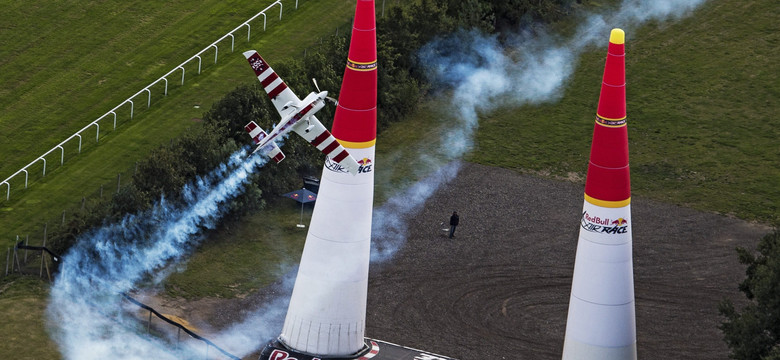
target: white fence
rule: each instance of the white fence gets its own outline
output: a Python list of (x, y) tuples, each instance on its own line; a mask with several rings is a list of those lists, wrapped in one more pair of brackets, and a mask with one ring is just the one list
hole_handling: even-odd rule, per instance
[[(214, 48), (214, 63), (217, 63), (220, 43), (230, 36), (231, 42), (231, 52), (234, 51), (235, 38), (234, 33), (246, 27), (247, 41), (251, 38), (251, 22), (261, 16), (263, 17), (263, 31), (265, 31), (267, 19), (266, 11), (279, 6), (279, 19), (282, 20), (283, 7), (282, 0), (276, 0), (270, 5), (203, 49), (168, 72), (87, 125), (1, 182), (0, 186), (7, 185), (7, 193), (6, 200), (10, 200), (11, 185), (9, 181), (24, 172), (25, 179), (25, 188), (27, 188), (29, 176), (28, 168), (39, 162), (43, 163), (42, 177), (46, 175), (46, 156), (59, 150), (61, 151), (60, 165), (63, 166), (65, 152), (64, 145), (73, 139), (78, 138), (78, 152), (81, 153), (82, 133), (95, 126), (96, 136), (96, 142), (99, 142), (100, 130), (100, 121), (113, 114), (113, 128), (116, 129), (117, 119), (117, 110), (129, 103), (130, 109), (130, 119), (133, 119), (134, 105), (134, 99), (143, 93), (147, 93), (147, 108), (151, 107), (152, 87), (160, 82), (164, 82), (164, 95), (167, 96), (168, 86), (168, 77), (181, 70), (181, 82), (183, 86), (185, 79), (185, 65), (197, 59), (198, 63), (198, 74), (201, 74), (202, 62), (202, 55)], [(298, 0), (295, 0), (295, 8), (298, 9)]]

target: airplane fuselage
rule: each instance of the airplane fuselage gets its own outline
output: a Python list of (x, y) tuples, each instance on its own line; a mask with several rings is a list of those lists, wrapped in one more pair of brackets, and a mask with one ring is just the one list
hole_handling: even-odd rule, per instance
[(307, 126), (305, 123), (308, 117), (315, 114), (326, 105), (324, 100), (327, 95), (327, 90), (319, 93), (312, 92), (303, 100), (296, 104), (287, 105), (294, 110), (293, 112), (283, 118), (281, 122), (276, 126), (268, 136), (263, 139), (261, 143), (257, 145), (255, 152), (264, 148), (280, 137), (286, 134), (296, 125), (301, 124), (300, 126)]

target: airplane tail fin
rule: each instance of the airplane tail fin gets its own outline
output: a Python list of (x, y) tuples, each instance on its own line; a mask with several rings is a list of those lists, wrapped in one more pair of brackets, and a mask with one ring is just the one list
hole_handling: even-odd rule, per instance
[[(254, 152), (261, 150), (268, 156), (277, 163), (281, 162), (285, 157), (281, 150), (276, 143), (271, 142), (271, 143), (263, 147), (263, 149), (258, 147)], [(255, 145), (259, 144), (267, 135), (254, 121), (250, 121), (244, 128), (245, 130), (250, 136), (252, 138)]]

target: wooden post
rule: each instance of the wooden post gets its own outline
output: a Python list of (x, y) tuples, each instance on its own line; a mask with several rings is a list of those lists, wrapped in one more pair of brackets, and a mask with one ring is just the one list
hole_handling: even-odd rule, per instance
[(65, 212), (63, 209), (62, 215), (62, 219), (61, 226), (63, 226), (64, 228), (65, 222)]
[(120, 189), (121, 179), (121, 173), (119, 173), (117, 177), (117, 193), (118, 193)]
[(43, 251), (41, 251), (41, 256), (45, 265), (47, 274), (47, 277), (50, 283), (52, 282), (51, 275), (48, 265), (48, 263), (49, 262), (45, 261), (45, 255)]
[(18, 270), (20, 274), (23, 274), (20, 263), (19, 258), (16, 247), (14, 247), (14, 257), (17, 267)]
[(48, 223), (45, 223), (44, 227), (43, 240), (44, 244), (45, 244), (47, 237), (47, 231)]
[(5, 276), (9, 275), (8, 274), (9, 267), (10, 255), (10, 248), (8, 248), (7, 255), (6, 263)]
[[(40, 277), (42, 278), (42, 274), (44, 265), (44, 261), (45, 257), (42, 249), (41, 254), (41, 264), (39, 276)], [(46, 247), (46, 237), (44, 237), (43, 243), (42, 247)], [(48, 272), (48, 267), (47, 270)]]
[[(19, 237), (20, 236), (16, 235), (16, 240), (15, 244), (18, 244), (19, 242)], [(25, 260), (26, 258), (26, 249), (25, 251)]]
[[(25, 246), (28, 246), (29, 244), (29, 233), (26, 237), (25, 242)], [(27, 250), (25, 247), (25, 251), (24, 258), (25, 264), (27, 264)]]

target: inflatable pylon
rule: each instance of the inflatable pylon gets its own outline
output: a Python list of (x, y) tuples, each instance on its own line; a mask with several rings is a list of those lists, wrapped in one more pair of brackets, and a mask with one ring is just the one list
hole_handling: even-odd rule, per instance
[(585, 196), (575, 262), (562, 359), (617, 360), (637, 359), (636, 336), (630, 201), (630, 184), (626, 111), (625, 72), (625, 33), (619, 29), (612, 29), (610, 36), (608, 50), (595, 123), (585, 189)]
[(327, 159), (322, 173), (321, 182), (295, 284), (282, 332), (278, 340), (286, 347), (297, 352), (326, 357), (355, 357), (370, 347), (364, 341), (373, 201), (377, 105), (377, 62), (374, 0), (357, 0), (350, 47), (332, 130), (332, 134), (360, 164), (358, 174), (353, 175), (333, 161)]

